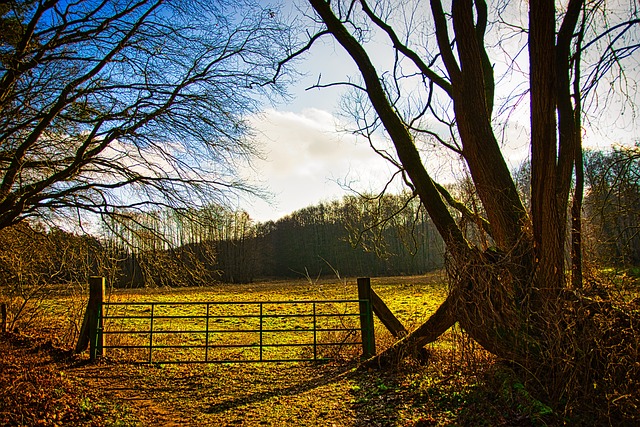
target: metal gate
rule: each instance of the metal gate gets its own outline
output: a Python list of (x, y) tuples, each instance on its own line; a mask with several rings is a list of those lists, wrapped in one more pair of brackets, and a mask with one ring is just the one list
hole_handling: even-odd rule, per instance
[(89, 282), (90, 294), (84, 320), (76, 348), (77, 353), (89, 347), (91, 361), (98, 356), (108, 356), (121, 361), (136, 363), (215, 363), (316, 361), (358, 354), (360, 347), (362, 356), (366, 358), (375, 355), (372, 295), (369, 279), (358, 279), (358, 299), (302, 301), (188, 302), (105, 302), (105, 280), (101, 277), (92, 277)]
[[(316, 361), (334, 358), (342, 354), (352, 354), (359, 351), (363, 344), (361, 330), (361, 300), (320, 300), (312, 301), (189, 302), (102, 302), (102, 325), (103, 347), (105, 354), (136, 363), (202, 363)], [(370, 309), (368, 301), (364, 301), (366, 317)]]

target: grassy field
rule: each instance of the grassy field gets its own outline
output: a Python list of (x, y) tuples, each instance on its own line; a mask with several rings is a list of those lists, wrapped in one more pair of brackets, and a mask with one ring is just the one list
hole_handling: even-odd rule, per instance
[[(104, 327), (107, 347), (124, 346), (123, 350), (106, 348), (107, 355), (115, 361), (154, 361), (158, 363), (179, 361), (200, 362), (321, 359), (326, 358), (353, 359), (362, 354), (357, 293), (354, 281), (324, 281), (315, 283), (301, 282), (278, 282), (173, 291), (167, 292), (156, 290), (109, 292)], [(374, 280), (374, 289), (388, 300), (392, 309), (404, 324), (411, 325), (427, 317), (444, 297), (444, 289), (436, 277)], [(375, 326), (382, 345), (389, 343), (390, 337), (378, 320)], [(153, 331), (153, 349), (149, 348), (149, 333)]]
[[(355, 371), (361, 351), (358, 347), (342, 348), (331, 362), (236, 363), (173, 365), (159, 363), (136, 365), (122, 362), (139, 356), (109, 350), (105, 359), (96, 364), (86, 364), (86, 354), (75, 356), (58, 346), (71, 345), (85, 298), (76, 293), (65, 292), (44, 303), (42, 312), (45, 320), (39, 332), (59, 338), (53, 345), (36, 337), (30, 340), (10, 335), (2, 337), (1, 383), (0, 424), (5, 425), (210, 426), (416, 426), (439, 425), (542, 425), (549, 416), (548, 409), (526, 395), (508, 369), (501, 367), (499, 375), (495, 375), (495, 361), (459, 331), (453, 330), (430, 347), (430, 363), (422, 364), (410, 359), (387, 371)], [(108, 293), (109, 302), (274, 301), (340, 300), (357, 298), (356, 280), (331, 280), (274, 282), (192, 289), (114, 290)], [(410, 330), (430, 315), (445, 297), (446, 290), (438, 273), (426, 276), (372, 279), (372, 286), (404, 325)], [(191, 320), (174, 318), (161, 328), (180, 330), (201, 330), (203, 325)], [(376, 320), (376, 344), (379, 352), (394, 341), (391, 336)], [(285, 319), (288, 324), (268, 325), (273, 329), (305, 329), (298, 318)], [(203, 311), (201, 306), (174, 305), (171, 309), (186, 316)], [(180, 352), (180, 358), (201, 358), (200, 349), (165, 349)], [(216, 327), (247, 328), (232, 319), (221, 317)], [(342, 302), (328, 307), (331, 312), (345, 314), (352, 310)], [(302, 357), (290, 351), (310, 352), (306, 346), (284, 349), (286, 358)], [(126, 306), (131, 314), (143, 314), (149, 306)], [(115, 323), (105, 328), (143, 328), (147, 326)], [(235, 342), (255, 342), (255, 335), (242, 338), (234, 336)], [(245, 314), (256, 308), (245, 305), (233, 308)], [(255, 357), (242, 348), (236, 358)], [(287, 310), (282, 304), (277, 304), (281, 314)], [(344, 323), (348, 318), (342, 315), (337, 321)], [(187, 334), (180, 341), (194, 340)]]

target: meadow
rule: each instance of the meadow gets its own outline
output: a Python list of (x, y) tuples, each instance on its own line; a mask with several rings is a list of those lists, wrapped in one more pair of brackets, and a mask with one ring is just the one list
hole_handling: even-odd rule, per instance
[[(140, 292), (108, 292), (104, 316), (105, 352), (110, 358), (120, 361), (168, 363), (174, 362), (279, 361), (300, 361), (332, 358), (353, 359), (362, 354), (362, 341), (360, 333), (360, 318), (355, 281), (343, 280), (276, 282), (169, 291), (147, 290)], [(429, 315), (444, 297), (444, 289), (437, 279), (416, 278), (379, 280), (373, 284), (381, 295), (385, 295), (403, 323), (411, 324)], [(377, 320), (376, 329), (383, 344), (389, 341), (383, 325)]]
[[(510, 370), (501, 367), (501, 375), (494, 376), (495, 360), (455, 328), (429, 348), (429, 363), (408, 359), (389, 370), (356, 370), (362, 353), (359, 347), (345, 347), (331, 354), (332, 359), (321, 362), (176, 364), (132, 364), (135, 354), (108, 349), (105, 357), (93, 364), (87, 363), (87, 353), (76, 356), (59, 347), (73, 335), (70, 331), (77, 330), (85, 295), (67, 290), (44, 302), (41, 315), (48, 320), (39, 331), (59, 338), (56, 344), (37, 340), (17, 343), (3, 339), (5, 374), (12, 372), (24, 380), (11, 382), (19, 387), (3, 387), (3, 402), (0, 406), (0, 421), (7, 425), (27, 425), (182, 426), (186, 425), (301, 426), (416, 426), (439, 425), (532, 425), (549, 417), (549, 409), (522, 392)], [(356, 279), (326, 279), (213, 286), (208, 288), (111, 290), (107, 293), (109, 302), (280, 301), (340, 300), (357, 298)], [(424, 276), (372, 279), (372, 287), (409, 331), (428, 317), (445, 297), (447, 291), (439, 272)], [(173, 308), (185, 315), (185, 319), (172, 319), (169, 328), (177, 330), (201, 329), (187, 318), (197, 306), (174, 304)], [(378, 353), (395, 341), (377, 319), (375, 328)], [(169, 348), (165, 351), (177, 351), (180, 358), (199, 359), (201, 349)], [(289, 352), (309, 352), (303, 345), (284, 349), (286, 358), (301, 358)], [(343, 314), (349, 312), (343, 303), (336, 303), (329, 310)], [(24, 399), (24, 388), (38, 393), (43, 399)], [(138, 314), (149, 308), (142, 306), (125, 306)], [(245, 358), (252, 348), (240, 348), (238, 358)], [(222, 317), (219, 323), (239, 321)], [(248, 306), (238, 306), (238, 310), (247, 310)], [(296, 331), (295, 323), (286, 327)], [(231, 325), (241, 329), (247, 326)]]

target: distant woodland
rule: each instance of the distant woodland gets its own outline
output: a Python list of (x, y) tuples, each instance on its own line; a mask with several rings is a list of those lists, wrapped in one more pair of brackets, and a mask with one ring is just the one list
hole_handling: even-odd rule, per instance
[(415, 198), (406, 195), (377, 197), (349, 196), (341, 200), (304, 208), (275, 222), (255, 223), (246, 213), (218, 206), (210, 206), (188, 212), (153, 211), (137, 216), (126, 216), (103, 224), (103, 237), (70, 234), (58, 229), (45, 230), (23, 223), (2, 232), (2, 275), (5, 282), (18, 280), (63, 282), (84, 280), (88, 275), (105, 275), (114, 286), (121, 287), (202, 285), (214, 282), (248, 282), (264, 278), (308, 277), (312, 279), (324, 275), (371, 275), (418, 274), (440, 267), (443, 261), (442, 242)]
[[(102, 224), (99, 235), (75, 234), (40, 223), (24, 222), (0, 231), (0, 278), (2, 284), (14, 289), (47, 283), (85, 282), (89, 275), (107, 276), (110, 285), (118, 287), (171, 286), (197, 286), (216, 282), (239, 283), (271, 278), (315, 278), (328, 275), (353, 276), (414, 275), (443, 267), (446, 254), (442, 241), (418, 200), (410, 192), (397, 195), (349, 195), (342, 199), (304, 208), (274, 222), (256, 223), (244, 212), (216, 205), (180, 212), (161, 210), (117, 216)], [(640, 149), (633, 147), (601, 152), (589, 152), (585, 157), (586, 194), (584, 212), (587, 260), (613, 266), (640, 266)], [(448, 188), (452, 198), (471, 206), (480, 206), (465, 179)], [(528, 164), (514, 171), (524, 200), (528, 200)], [(458, 213), (458, 220), (470, 239), (480, 235), (477, 224)], [(489, 249), (492, 241), (478, 242)]]

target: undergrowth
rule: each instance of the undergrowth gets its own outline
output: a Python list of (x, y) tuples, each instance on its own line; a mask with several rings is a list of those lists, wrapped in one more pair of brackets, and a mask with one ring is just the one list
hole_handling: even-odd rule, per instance
[(0, 353), (3, 357), (0, 361), (0, 426), (103, 426), (112, 427), (137, 425), (137, 420), (131, 407), (107, 398), (87, 384), (80, 384), (74, 377), (69, 375), (69, 370), (82, 361), (72, 356), (71, 351), (58, 349), (48, 340), (8, 334), (0, 336)]

